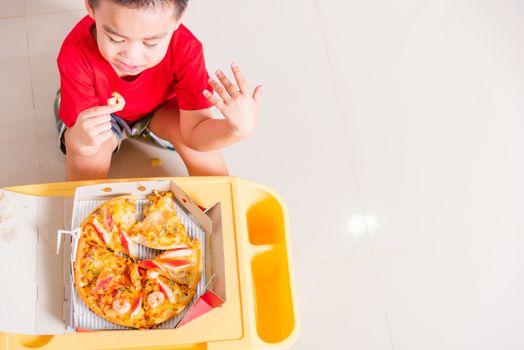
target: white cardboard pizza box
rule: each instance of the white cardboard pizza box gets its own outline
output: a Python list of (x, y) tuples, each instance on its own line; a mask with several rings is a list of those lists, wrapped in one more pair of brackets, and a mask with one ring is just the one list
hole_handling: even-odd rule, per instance
[[(66, 236), (57, 242), (57, 229), (74, 230), (73, 223), (76, 218), (73, 210), (80, 202), (88, 200), (104, 200), (120, 195), (132, 193), (141, 199), (153, 190), (172, 190), (180, 207), (206, 232), (205, 263), (205, 293), (195, 301), (194, 306), (188, 309), (180, 324), (184, 324), (215, 307), (220, 306), (225, 300), (225, 280), (220, 203), (214, 205), (204, 213), (198, 207), (173, 181), (142, 181), (138, 182), (120, 182), (78, 187), (73, 198), (33, 196), (0, 190), (0, 273), (2, 277), (0, 284), (0, 331), (29, 334), (60, 334), (71, 331), (72, 319), (71, 307), (74, 290), (71, 278), (71, 255), (73, 246), (70, 236)], [(59, 254), (56, 254), (58, 242), (61, 247)]]

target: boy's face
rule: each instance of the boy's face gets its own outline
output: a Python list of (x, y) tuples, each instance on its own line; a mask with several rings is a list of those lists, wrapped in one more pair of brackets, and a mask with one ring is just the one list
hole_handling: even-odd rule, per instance
[(86, 0), (86, 7), (90, 16), (95, 20), (96, 24), (95, 38), (101, 54), (112, 66), (120, 77), (137, 75), (145, 70), (158, 64), (165, 56), (173, 33), (179, 26), (181, 20), (176, 20), (174, 5), (158, 6), (154, 8), (142, 9), (129, 8), (116, 4), (109, 0), (101, 0), (95, 9), (91, 8)]

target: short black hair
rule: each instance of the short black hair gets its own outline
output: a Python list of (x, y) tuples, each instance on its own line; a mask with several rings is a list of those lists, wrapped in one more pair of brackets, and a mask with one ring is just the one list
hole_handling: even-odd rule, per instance
[[(126, 7), (141, 9), (144, 8), (153, 8), (157, 6), (164, 6), (168, 4), (173, 4), (175, 8), (176, 12), (176, 17), (179, 18), (183, 13), (187, 7), (189, 0), (107, 0)], [(92, 8), (96, 8), (101, 0), (87, 0)]]

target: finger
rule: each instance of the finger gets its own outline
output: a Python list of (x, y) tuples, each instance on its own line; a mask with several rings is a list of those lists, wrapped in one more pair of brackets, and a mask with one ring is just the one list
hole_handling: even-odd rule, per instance
[(94, 142), (98, 139), (101, 134), (104, 134), (108, 132), (112, 132), (111, 126), (110, 124), (108, 125), (102, 125), (95, 127), (92, 128), (87, 131), (88, 134), (90, 139)]
[(80, 113), (79, 117), (81, 116), (84, 118), (90, 118), (99, 116), (103, 115), (107, 115), (115, 112), (121, 110), (121, 106), (117, 105), (113, 105), (109, 106), (96, 106), (89, 109), (81, 113)]
[(111, 130), (100, 133), (96, 136), (95, 141), (96, 144), (101, 145), (106, 141), (112, 137), (113, 133)]
[(263, 86), (262, 85), (258, 85), (255, 89), (252, 96), (256, 103), (259, 104), (260, 104), (263, 90)]
[(87, 128), (92, 128), (102, 124), (110, 124), (111, 119), (111, 115), (106, 115), (94, 116), (89, 118), (84, 121), (84, 127)]
[(218, 95), (222, 98), (223, 102), (227, 104), (231, 99), (231, 97), (225, 88), (215, 80), (213, 79), (209, 79), (209, 82), (210, 84)]
[(230, 96), (234, 98), (240, 94), (238, 87), (233, 84), (221, 70), (216, 70), (216, 74), (218, 78), (229, 94)]
[(246, 80), (245, 79), (238, 66), (236, 63), (231, 63), (231, 68), (237, 84), (240, 90), (240, 92), (244, 94), (249, 93), (249, 87)]
[(224, 102), (219, 98), (216, 96), (212, 94), (207, 90), (204, 90), (203, 93), (206, 98), (216, 107), (222, 112), (224, 110), (225, 106)]
[(96, 125), (94, 129), (97, 134), (101, 134), (110, 131), (112, 131), (112, 124), (110, 123), (103, 123), (103, 124)]

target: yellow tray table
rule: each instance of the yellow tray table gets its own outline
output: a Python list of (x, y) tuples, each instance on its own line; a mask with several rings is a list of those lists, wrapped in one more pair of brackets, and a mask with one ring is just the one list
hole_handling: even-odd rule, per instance
[(49, 350), (54, 349), (148, 349), (152, 350), (171, 349), (229, 349), (288, 349), (297, 337), (299, 326), (294, 288), (293, 269), (290, 248), (288, 215), (283, 201), (275, 191), (265, 185), (232, 177), (176, 177), (168, 178), (126, 179), (42, 184), (11, 187), (3, 189), (10, 191), (38, 196), (51, 196), (72, 197), (77, 186), (123, 181), (171, 180), (183, 189), (195, 202), (204, 207), (209, 207), (217, 202), (221, 203), (223, 229), (226, 282), (226, 304), (177, 329), (116, 331), (80, 333), (69, 333), (61, 335), (28, 335), (8, 333), (0, 333), (0, 349), (12, 350), (31, 349)]

